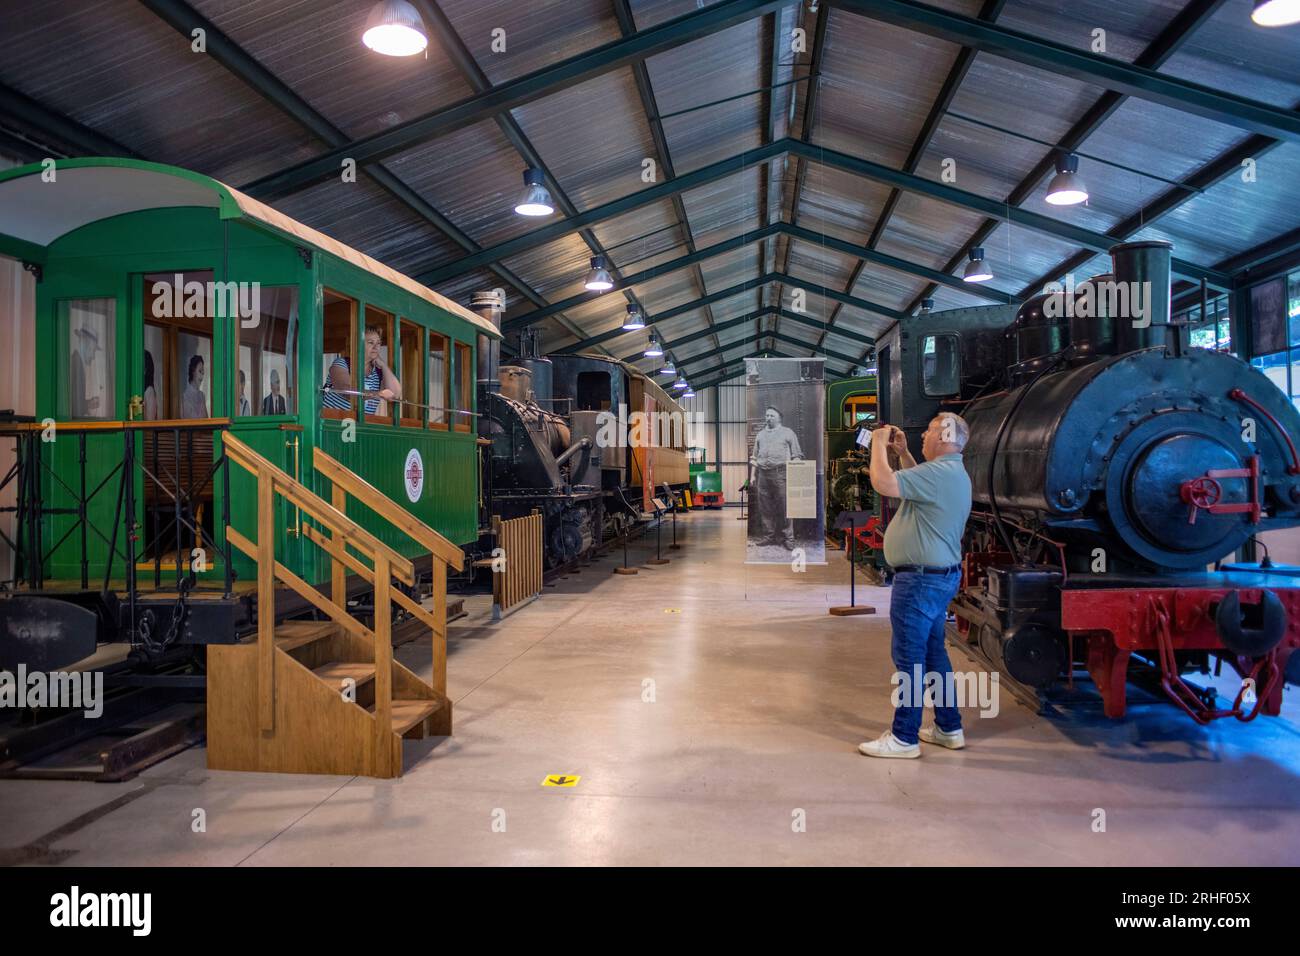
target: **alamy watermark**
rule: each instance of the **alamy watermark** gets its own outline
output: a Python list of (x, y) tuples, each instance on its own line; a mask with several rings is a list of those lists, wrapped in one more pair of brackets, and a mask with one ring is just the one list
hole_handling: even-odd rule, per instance
[(1068, 274), (1064, 283), (1052, 282), (1045, 285), (1043, 290), (1047, 297), (1043, 304), (1043, 314), (1049, 318), (1072, 317), (1086, 318), (1108, 316), (1120, 319), (1131, 319), (1134, 328), (1150, 327), (1152, 320), (1152, 284), (1148, 281), (1139, 282), (1135, 281), (1124, 282), (1113, 280), (1099, 282), (1087, 281), (1076, 284), (1073, 274)]
[(154, 298), (152, 310), (154, 318), (172, 318), (239, 317), (244, 328), (254, 328), (260, 323), (260, 282), (224, 282), (191, 280), (186, 282), (183, 274), (175, 273), (171, 282), (155, 281), (150, 288)]
[(920, 663), (913, 665), (912, 672), (896, 671), (890, 679), (894, 689), (891, 695), (891, 702), (895, 708), (906, 706), (919, 707), (940, 705), (961, 708), (978, 708), (980, 717), (995, 718), (1000, 710), (1000, 696), (999, 673), (980, 671), (950, 671), (944, 674), (932, 671), (924, 671)]
[(617, 412), (606, 410), (597, 415), (596, 446), (603, 448), (632, 447), (636, 448), (689, 446), (697, 443), (694, 439), (705, 425), (703, 411), (629, 412), (627, 405), (620, 402)]
[(22, 708), (26, 707), (82, 709), (85, 717), (91, 719), (100, 717), (103, 712), (103, 696), (104, 676), (102, 672), (28, 671), (25, 664), (20, 663), (14, 672), (0, 670), (0, 708), (9, 707)]

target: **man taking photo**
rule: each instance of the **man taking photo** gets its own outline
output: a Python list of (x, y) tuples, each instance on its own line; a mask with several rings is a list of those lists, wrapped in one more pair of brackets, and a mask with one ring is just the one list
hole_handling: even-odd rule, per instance
[[(922, 452), (926, 462), (918, 465), (907, 449), (904, 432), (889, 424), (875, 431), (871, 449), (870, 480), (877, 493), (902, 500), (901, 506), (887, 527), (884, 539), (884, 557), (895, 571), (890, 612), (893, 663), (908, 688), (913, 684), (918, 664), (927, 681), (936, 680), (935, 727), (921, 730), (922, 710), (911, 692), (904, 695), (889, 732), (859, 746), (860, 753), (871, 757), (914, 758), (921, 756), (920, 741), (957, 750), (965, 746), (960, 716), (953, 700), (945, 699), (945, 689), (951, 687), (951, 666), (945, 646), (946, 611), (960, 584), (962, 536), (971, 507), (971, 483), (961, 458), (970, 433), (966, 422), (958, 415), (944, 411), (934, 417), (924, 434)], [(889, 449), (896, 451), (900, 466), (896, 471), (889, 462)]]

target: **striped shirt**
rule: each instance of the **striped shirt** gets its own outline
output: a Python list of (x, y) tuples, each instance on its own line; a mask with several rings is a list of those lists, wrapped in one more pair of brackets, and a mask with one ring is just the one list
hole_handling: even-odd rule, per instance
[[(322, 407), (347, 411), (353, 408), (351, 397), (338, 394), (330, 389), (331, 380), (328, 374), (322, 394)], [(363, 385), (364, 391), (378, 391), (382, 383), (382, 373), (377, 366), (365, 375)], [(337, 356), (330, 368), (341, 368), (350, 377), (350, 362), (345, 356)], [(378, 414), (380, 399), (368, 397), (365, 401), (365, 410), (367, 414)]]

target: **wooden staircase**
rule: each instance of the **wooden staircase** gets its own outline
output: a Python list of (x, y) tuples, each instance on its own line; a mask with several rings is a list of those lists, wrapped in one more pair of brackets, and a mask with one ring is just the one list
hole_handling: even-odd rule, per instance
[[(446, 696), (446, 566), (463, 567), (459, 549), (319, 449), (314, 454), (316, 469), (331, 480), (334, 504), (330, 504), (228, 433), (223, 440), (229, 458), (258, 478), (258, 532), (256, 542), (228, 526), (227, 540), (258, 563), (258, 633), (244, 643), (208, 647), (208, 767), (213, 769), (342, 774), (393, 778), (402, 774), (402, 738), (451, 735), (452, 704)], [(274, 559), (274, 505), (277, 494), (304, 513), (303, 534), (330, 555), (332, 570), (329, 597)], [(433, 558), (434, 606), (432, 613), (392, 585), (392, 578), (411, 586), (415, 575), (411, 562), (345, 516), (349, 494), (430, 550)], [(394, 604), (429, 626), (433, 645), (433, 673), (428, 683), (392, 658), (391, 618)], [(277, 583), (290, 587), (324, 614), (327, 620), (274, 623), (274, 596)], [(346, 575), (350, 570), (373, 586), (374, 626), (368, 627), (347, 612)]]

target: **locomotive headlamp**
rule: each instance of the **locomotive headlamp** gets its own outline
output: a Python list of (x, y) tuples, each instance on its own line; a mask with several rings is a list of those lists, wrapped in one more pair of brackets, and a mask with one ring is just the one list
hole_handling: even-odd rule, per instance
[(984, 249), (980, 247), (973, 247), (969, 252), (969, 261), (964, 271), (963, 280), (969, 282), (983, 282), (992, 279), (993, 275), (984, 259)]
[(1050, 184), (1045, 198), (1050, 205), (1071, 205), (1086, 202), (1089, 196), (1086, 186), (1078, 175), (1079, 160), (1077, 154), (1059, 154), (1055, 163), (1056, 173)]
[(622, 329), (626, 331), (644, 329), (646, 324), (640, 306), (634, 303), (627, 304), (627, 315), (622, 324)]
[(591, 258), (590, 263), (591, 267), (585, 281), (585, 288), (590, 291), (607, 291), (613, 288), (614, 282), (608, 270), (605, 257), (597, 255)]
[(391, 56), (410, 56), (422, 52), (428, 45), (420, 13), (406, 0), (382, 0), (371, 9), (361, 41), (370, 49), (381, 54)]
[(533, 217), (546, 216), (555, 212), (552, 198), (544, 183), (544, 176), (541, 170), (536, 168), (529, 168), (524, 171), (523, 176), (525, 187), (515, 208), (517, 214)]
[(1271, 27), (1276, 26), (1282, 26), (1300, 23), (1300, 0), (1255, 0), (1254, 7), (1251, 17), (1252, 21), (1258, 25)]

